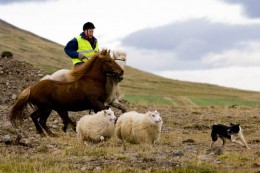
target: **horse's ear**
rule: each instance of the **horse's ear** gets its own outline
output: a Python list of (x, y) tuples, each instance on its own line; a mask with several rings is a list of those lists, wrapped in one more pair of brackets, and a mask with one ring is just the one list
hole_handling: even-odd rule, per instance
[(101, 55), (106, 55), (107, 53), (107, 49), (102, 49), (100, 52)]

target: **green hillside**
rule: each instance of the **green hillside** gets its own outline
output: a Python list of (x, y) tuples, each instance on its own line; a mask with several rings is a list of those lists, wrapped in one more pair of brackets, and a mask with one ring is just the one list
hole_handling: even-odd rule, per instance
[[(154, 104), (174, 106), (233, 106), (237, 105), (250, 106), (255, 106), (260, 104), (260, 92), (247, 91), (206, 84), (180, 81), (178, 80), (173, 80), (154, 75), (128, 66), (125, 72), (125, 77), (121, 84), (121, 92), (122, 96), (132, 103), (143, 104)], [(6, 51), (10, 51), (14, 54), (14, 58), (20, 61), (25, 61), (46, 72), (53, 72), (62, 68), (71, 68), (72, 66), (70, 59), (65, 54), (63, 50), (63, 46), (36, 35), (27, 31), (22, 30), (12, 25), (11, 25), (0, 19), (0, 52)]]

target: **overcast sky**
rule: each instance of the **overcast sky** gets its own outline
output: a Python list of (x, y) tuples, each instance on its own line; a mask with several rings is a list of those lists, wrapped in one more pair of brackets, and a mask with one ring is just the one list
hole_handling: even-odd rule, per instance
[(0, 13), (1, 19), (14, 25), (61, 44), (64, 45), (71, 39), (82, 32), (82, 27), (85, 22), (90, 21), (96, 25), (95, 34), (99, 41), (100, 48), (117, 49), (124, 49), (128, 54), (127, 64), (133, 67), (167, 77), (181, 80), (216, 84), (231, 87), (243, 89), (260, 91), (260, 82), (259, 78), (260, 72), (260, 0), (198, 0), (194, 1), (188, 0), (124, 0), (96, 0), (94, 1), (84, 0), (0, 0)]

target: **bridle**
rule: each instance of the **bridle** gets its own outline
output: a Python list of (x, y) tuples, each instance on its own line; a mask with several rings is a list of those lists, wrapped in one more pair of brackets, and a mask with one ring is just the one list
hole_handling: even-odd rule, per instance
[[(123, 76), (114, 72), (108, 72), (107, 71), (106, 76), (111, 77), (118, 81), (118, 82), (122, 80), (123, 80)], [(116, 60), (125, 61), (124, 59), (123, 59), (118, 59)]]
[(106, 76), (111, 77), (118, 81), (119, 81), (123, 80), (123, 76), (115, 73), (106, 73)]
[(117, 61), (115, 60), (122, 61), (126, 61), (126, 59), (122, 59), (116, 58), (113, 60)]

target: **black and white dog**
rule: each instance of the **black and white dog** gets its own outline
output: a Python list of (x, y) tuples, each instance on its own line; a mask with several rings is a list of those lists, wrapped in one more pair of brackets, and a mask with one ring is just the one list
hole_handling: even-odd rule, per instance
[(237, 143), (247, 148), (248, 149), (250, 149), (247, 144), (242, 133), (242, 128), (241, 130), (240, 124), (232, 124), (231, 122), (230, 126), (228, 126), (220, 124), (214, 124), (212, 127), (211, 137), (212, 139), (211, 148), (213, 145), (213, 143), (217, 141), (218, 137), (220, 137), (223, 141), (223, 145), (225, 145), (227, 139), (232, 141), (233, 142)]

